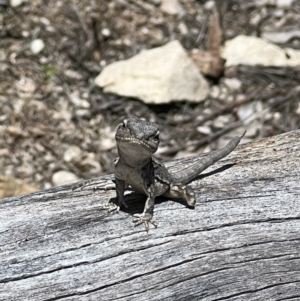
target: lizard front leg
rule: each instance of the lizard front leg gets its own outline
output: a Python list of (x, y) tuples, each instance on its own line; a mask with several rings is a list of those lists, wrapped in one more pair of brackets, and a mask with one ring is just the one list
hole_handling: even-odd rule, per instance
[(109, 210), (110, 212), (115, 210), (118, 211), (120, 210), (121, 205), (124, 205), (127, 209), (128, 207), (124, 200), (124, 193), (126, 186), (126, 185), (125, 181), (121, 180), (117, 178), (115, 178), (116, 188), (117, 199), (117, 203), (109, 202)]
[(155, 227), (157, 227), (156, 223), (153, 220), (152, 222), (154, 207), (155, 201), (155, 197), (154, 193), (150, 192), (149, 192), (147, 196), (147, 198), (144, 209), (143, 213), (139, 214), (134, 214), (133, 217), (133, 221), (135, 224), (135, 226), (137, 226), (144, 223), (145, 228), (148, 233), (149, 230), (149, 224), (151, 224)]

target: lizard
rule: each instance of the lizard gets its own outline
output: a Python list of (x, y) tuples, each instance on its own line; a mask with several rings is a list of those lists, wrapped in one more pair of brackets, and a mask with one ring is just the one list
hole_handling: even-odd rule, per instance
[(156, 223), (152, 221), (155, 201), (155, 197), (162, 196), (172, 198), (181, 198), (185, 200), (189, 206), (194, 207), (196, 202), (195, 194), (192, 188), (186, 185), (190, 182), (204, 170), (233, 151), (239, 143), (241, 139), (244, 135), (235, 137), (224, 147), (218, 150), (210, 152), (205, 156), (199, 156), (197, 163), (187, 168), (173, 174), (170, 173), (163, 163), (157, 159), (152, 155), (157, 151), (159, 144), (159, 128), (156, 123), (150, 122), (134, 117), (127, 117), (123, 122), (118, 125), (115, 136), (117, 147), (119, 157), (114, 161), (114, 167), (116, 194), (116, 203), (109, 201), (109, 211), (119, 211), (121, 206), (128, 207), (124, 200), (124, 191), (130, 185), (133, 190), (146, 195), (147, 199), (142, 213), (133, 215), (133, 222), (137, 225), (144, 224), (148, 233), (150, 223), (156, 227)]

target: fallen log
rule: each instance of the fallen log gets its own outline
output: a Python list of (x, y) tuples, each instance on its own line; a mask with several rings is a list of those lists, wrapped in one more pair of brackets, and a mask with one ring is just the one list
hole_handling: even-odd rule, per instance
[[(188, 208), (183, 201), (159, 199), (155, 206), (154, 218), (159, 225), (147, 233), (142, 226), (134, 227), (131, 214), (142, 211), (145, 199), (139, 195), (130, 192), (126, 197), (129, 208), (119, 213), (110, 213), (100, 208), (115, 196), (115, 191), (106, 189), (114, 178), (110, 175), (90, 180), (81, 188), (74, 189), (72, 185), (63, 186), (16, 197), (0, 200), (0, 300), (28, 300), (139, 300), (275, 300), (300, 299), (300, 130), (241, 145), (227, 157), (213, 165), (190, 184), (196, 190), (197, 202), (195, 209)], [(193, 162), (193, 157), (168, 162), (168, 167), (174, 170)]]

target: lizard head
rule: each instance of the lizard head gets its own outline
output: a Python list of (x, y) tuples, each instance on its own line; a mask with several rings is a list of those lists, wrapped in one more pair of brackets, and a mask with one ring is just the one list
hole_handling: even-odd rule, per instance
[(154, 123), (145, 121), (140, 119), (136, 117), (130, 117), (125, 119), (122, 123), (118, 125), (115, 137), (116, 138), (119, 154), (125, 156), (134, 158), (139, 159), (144, 157), (145, 158), (149, 157), (156, 152), (159, 144), (159, 130), (158, 126)]

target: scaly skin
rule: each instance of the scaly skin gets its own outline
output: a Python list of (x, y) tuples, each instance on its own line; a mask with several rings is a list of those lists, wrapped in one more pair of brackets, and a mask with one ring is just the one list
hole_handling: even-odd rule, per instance
[(115, 174), (117, 197), (117, 204), (109, 203), (109, 210), (119, 210), (122, 205), (127, 206), (124, 200), (124, 190), (130, 185), (133, 190), (145, 194), (147, 198), (143, 213), (139, 214), (134, 214), (133, 219), (135, 225), (144, 224), (147, 231), (149, 230), (149, 224), (157, 225), (152, 221), (155, 199), (160, 195), (172, 198), (181, 198), (185, 199), (189, 206), (194, 206), (196, 202), (194, 191), (191, 187), (185, 186), (205, 169), (214, 163), (231, 153), (239, 143), (242, 136), (233, 138), (224, 148), (210, 153), (205, 156), (199, 156), (199, 162), (190, 167), (171, 175), (165, 166), (152, 156), (157, 150), (159, 143), (159, 129), (156, 124), (139, 119), (136, 117), (129, 117), (122, 122), (118, 127), (115, 135), (119, 156), (115, 161)]

